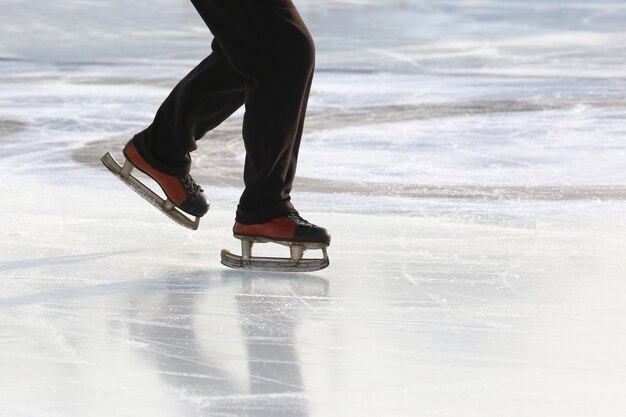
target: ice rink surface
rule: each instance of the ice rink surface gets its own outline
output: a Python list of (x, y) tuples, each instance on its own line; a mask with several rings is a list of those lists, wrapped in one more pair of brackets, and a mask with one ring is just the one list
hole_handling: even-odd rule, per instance
[[(241, 186), (243, 150), (239, 133), (242, 112), (200, 141), (192, 171), (211, 199), (212, 208), (195, 233), (177, 226), (130, 191), (99, 164), (99, 155), (110, 150), (119, 158), (122, 143), (147, 124), (174, 83), (208, 52), (211, 37), (188, 1), (0, 1), (0, 284), (0, 417), (183, 416), (499, 416), (623, 416), (626, 409), (626, 181), (626, 2), (501, 1), (300, 0), (296, 1), (318, 44), (318, 64), (293, 200), (306, 219), (331, 229), (330, 268), (312, 274), (256, 274), (228, 270), (219, 264), (220, 249), (240, 250), (230, 231)], [(283, 256), (285, 249), (262, 245), (261, 253)]]

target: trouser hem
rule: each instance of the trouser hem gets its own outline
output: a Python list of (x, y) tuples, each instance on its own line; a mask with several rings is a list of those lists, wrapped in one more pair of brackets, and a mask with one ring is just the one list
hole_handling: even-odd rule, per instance
[(239, 206), (236, 213), (236, 221), (242, 224), (259, 224), (264, 223), (279, 217), (287, 215), (291, 213), (298, 213), (290, 201), (285, 201), (271, 208), (257, 211), (249, 211), (243, 210)]
[(175, 167), (164, 163), (159, 160), (150, 149), (148, 146), (148, 139), (151, 127), (149, 127), (135, 135), (132, 140), (135, 145), (137, 150), (144, 160), (154, 168), (168, 175), (179, 177), (187, 175), (190, 170), (190, 163), (182, 166)]

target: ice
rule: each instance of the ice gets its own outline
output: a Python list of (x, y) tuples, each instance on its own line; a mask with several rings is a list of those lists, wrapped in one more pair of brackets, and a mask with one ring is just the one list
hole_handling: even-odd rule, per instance
[[(293, 198), (305, 218), (331, 229), (330, 268), (311, 274), (256, 274), (227, 270), (219, 264), (220, 249), (240, 250), (230, 231), (239, 194), (244, 152), (240, 136), (242, 111), (199, 143), (192, 171), (211, 199), (211, 210), (194, 233), (176, 225), (118, 182), (98, 161), (104, 151), (118, 152), (128, 137), (145, 126), (176, 81), (207, 53), (212, 38), (187, 1), (3, 1), (0, 5), (0, 285), (0, 416), (391, 416), (622, 416), (626, 407), (626, 199), (625, 4), (620, 1), (501, 1), (301, 0), (297, 3), (317, 42), (318, 62)], [(284, 257), (287, 249), (260, 244), (259, 253)]]

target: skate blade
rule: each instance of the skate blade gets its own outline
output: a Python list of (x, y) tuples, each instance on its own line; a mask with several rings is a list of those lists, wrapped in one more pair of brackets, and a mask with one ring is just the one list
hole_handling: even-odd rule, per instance
[(194, 221), (188, 217), (175, 207), (173, 203), (169, 200), (165, 200), (158, 195), (140, 181), (130, 174), (130, 170), (126, 173), (121, 165), (115, 160), (111, 154), (107, 152), (101, 159), (102, 163), (123, 182), (139, 195), (178, 224), (192, 230), (197, 230), (199, 225), (200, 218), (196, 217)]
[[(274, 241), (267, 239), (246, 237), (234, 235), (242, 241), (242, 256), (232, 254), (224, 248), (221, 252), (221, 263), (229, 268), (240, 269), (263, 272), (311, 272), (320, 270), (329, 266), (329, 261), (327, 253), (327, 245), (323, 244), (301, 243), (296, 243), (284, 241)], [(267, 243), (267, 242), (276, 243), (290, 247), (292, 254), (292, 258), (258, 257), (251, 256), (251, 249), (254, 242)], [(323, 254), (323, 259), (303, 259), (302, 256), (306, 249), (321, 249)]]
[(224, 249), (221, 254), (221, 263), (229, 268), (263, 272), (312, 272), (324, 269), (329, 266), (329, 259), (301, 259), (297, 264), (293, 264), (290, 258), (252, 257), (248, 260), (244, 260), (242, 256), (231, 254), (228, 250)]

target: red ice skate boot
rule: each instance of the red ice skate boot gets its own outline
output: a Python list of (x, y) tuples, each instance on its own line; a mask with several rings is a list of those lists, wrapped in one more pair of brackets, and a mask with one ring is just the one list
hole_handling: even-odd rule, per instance
[(297, 243), (315, 244), (327, 246), (330, 244), (331, 237), (328, 231), (324, 228), (311, 224), (296, 213), (290, 213), (290, 214), (276, 218), (267, 222), (259, 224), (243, 224), (236, 222), (233, 228), (233, 232), (236, 237), (252, 238), (259, 241), (263, 240), (273, 242)]
[[(327, 267), (329, 263), (326, 249), (330, 244), (331, 236), (325, 228), (314, 225), (303, 219), (296, 212), (284, 216), (278, 217), (267, 222), (258, 224), (244, 224), (236, 222), (233, 228), (233, 235), (242, 241), (242, 256), (234, 255), (225, 250), (222, 251), (222, 264), (232, 268), (239, 268), (266, 271), (315, 271)], [(271, 258), (253, 257), (251, 253), (254, 242), (263, 243), (269, 242), (289, 246), (291, 254), (290, 258)], [(322, 249), (323, 259), (302, 259), (303, 254), (306, 249)]]
[(150, 177), (157, 182), (170, 201), (179, 209), (189, 214), (197, 217), (201, 217), (206, 214), (209, 208), (209, 203), (202, 189), (193, 179), (189, 174), (179, 177), (166, 174), (153, 167), (141, 156), (132, 140), (127, 143), (124, 149), (123, 153), (127, 160), (136, 168)]

